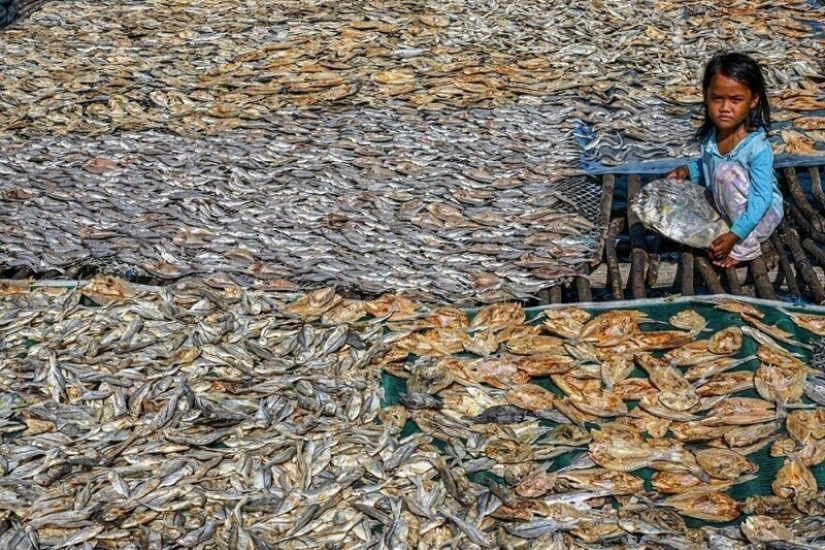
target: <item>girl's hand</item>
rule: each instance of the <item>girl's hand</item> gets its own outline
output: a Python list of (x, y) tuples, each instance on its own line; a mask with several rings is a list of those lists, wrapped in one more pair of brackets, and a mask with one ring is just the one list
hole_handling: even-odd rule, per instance
[(733, 232), (728, 232), (716, 238), (712, 243), (709, 250), (711, 257), (714, 261), (714, 264), (724, 267), (729, 267), (730, 262), (725, 261), (733, 248), (738, 243), (739, 239)]
[(668, 173), (665, 177), (668, 179), (673, 179), (683, 181), (689, 178), (690, 174), (687, 166), (683, 165), (675, 169)]

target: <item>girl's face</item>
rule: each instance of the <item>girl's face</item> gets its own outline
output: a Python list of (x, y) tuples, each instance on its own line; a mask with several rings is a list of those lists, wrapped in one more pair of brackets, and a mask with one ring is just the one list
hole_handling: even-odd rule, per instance
[(719, 131), (730, 132), (735, 131), (743, 125), (751, 108), (755, 107), (758, 102), (758, 97), (752, 93), (748, 87), (737, 81), (721, 74), (712, 77), (711, 83), (705, 94), (705, 102), (708, 114)]

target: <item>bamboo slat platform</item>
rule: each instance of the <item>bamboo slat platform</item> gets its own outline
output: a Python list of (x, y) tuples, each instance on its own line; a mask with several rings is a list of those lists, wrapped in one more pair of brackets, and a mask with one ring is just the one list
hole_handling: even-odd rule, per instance
[[(762, 247), (763, 256), (737, 267), (724, 270), (714, 267), (703, 251), (677, 245), (646, 229), (628, 208), (614, 209), (615, 176), (610, 174), (603, 176), (602, 214), (604, 223), (603, 246), (598, 261), (588, 266), (586, 275), (539, 298), (547, 303), (640, 299), (673, 295), (689, 296), (704, 293), (725, 293), (776, 300), (778, 294), (817, 304), (825, 303), (825, 198), (821, 184), (823, 167), (800, 168), (786, 168), (778, 174), (785, 200), (785, 218), (775, 233)], [(630, 175), (627, 179), (627, 201), (644, 185), (641, 175)], [(676, 261), (662, 261), (660, 248), (668, 243), (680, 258)], [(629, 242), (629, 261), (619, 261), (619, 243), (623, 240)], [(811, 181), (811, 190), (808, 196), (800, 184), (799, 173), (804, 170)]]

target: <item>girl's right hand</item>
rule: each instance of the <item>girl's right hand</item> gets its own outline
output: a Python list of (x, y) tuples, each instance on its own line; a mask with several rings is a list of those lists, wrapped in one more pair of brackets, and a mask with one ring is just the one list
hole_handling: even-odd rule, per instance
[(689, 178), (690, 174), (687, 166), (683, 165), (673, 170), (666, 175), (666, 179), (673, 179), (683, 181)]

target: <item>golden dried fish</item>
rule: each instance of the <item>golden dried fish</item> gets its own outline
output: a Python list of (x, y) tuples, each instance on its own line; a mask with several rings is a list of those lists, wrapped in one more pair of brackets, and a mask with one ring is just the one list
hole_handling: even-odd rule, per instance
[(698, 387), (696, 391), (698, 395), (702, 397), (711, 396), (728, 395), (754, 388), (754, 372), (750, 371), (734, 371), (715, 375), (708, 381), (704, 384)]
[(669, 318), (669, 323), (676, 328), (689, 331), (702, 330), (707, 326), (707, 320), (694, 310), (690, 309), (685, 309), (674, 315)]
[(544, 388), (535, 384), (520, 384), (510, 388), (505, 395), (506, 402), (512, 405), (531, 411), (539, 411), (553, 408), (554, 397), (552, 393)]
[(733, 481), (741, 476), (755, 473), (760, 469), (757, 465), (749, 460), (744, 456), (732, 450), (720, 449), (705, 449), (694, 452), (694, 454), (698, 463), (706, 473), (714, 478)]
[(712, 335), (708, 341), (707, 348), (710, 352), (720, 355), (730, 355), (738, 352), (741, 348), (743, 340), (742, 330), (735, 326), (731, 326), (719, 331)]
[(524, 384), (530, 381), (530, 375), (521, 370), (519, 364), (519, 360), (516, 356), (512, 356), (505, 354), (501, 354), (484, 359), (479, 359), (472, 362), (467, 365), (468, 370), (472, 373), (474, 379), (488, 384), (494, 387), (505, 389), (511, 385), (516, 384)]
[(737, 427), (732, 429), (724, 434), (723, 438), (728, 445), (733, 448), (748, 447), (773, 435), (781, 428), (781, 422), (770, 422), (762, 424), (756, 424)]
[(734, 313), (745, 314), (758, 319), (762, 319), (764, 315), (762, 312), (753, 306), (743, 301), (728, 299), (715, 299), (711, 301), (717, 309)]
[(651, 394), (658, 395), (658, 391), (654, 385), (646, 378), (628, 378), (616, 384), (612, 391), (624, 401), (636, 401), (641, 399), (644, 395)]
[(475, 329), (485, 328), (489, 330), (497, 331), (510, 326), (520, 325), (524, 323), (526, 316), (524, 309), (519, 303), (505, 302), (504, 303), (492, 304), (484, 307), (473, 316), (470, 326)]
[(543, 311), (546, 318), (543, 322), (543, 326), (546, 331), (553, 335), (568, 339), (579, 339), (584, 326), (590, 319), (591, 315), (584, 310), (576, 307), (566, 307), (558, 309), (550, 309)]
[(664, 504), (678, 510), (681, 515), (712, 522), (727, 522), (732, 521), (739, 517), (737, 502), (724, 493), (713, 491), (703, 491), (699, 490), (673, 495), (663, 500)]
[(739, 397), (732, 397), (726, 399), (715, 406), (710, 413), (702, 422), (710, 426), (727, 425), (742, 425), (757, 424), (776, 420), (776, 410), (773, 403), (762, 399)]
[(706, 491), (723, 491), (729, 488), (733, 483), (729, 481), (714, 479), (708, 482), (702, 480), (692, 474), (686, 472), (670, 471), (656, 471), (651, 478), (651, 484), (654, 490), (664, 494), (680, 494), (699, 490)]
[(615, 424), (625, 425), (631, 427), (640, 432), (646, 432), (652, 437), (657, 438), (661, 438), (665, 437), (673, 421), (655, 416), (637, 407), (631, 411), (629, 415), (616, 419)]
[(691, 331), (665, 330), (659, 331), (636, 332), (632, 337), (632, 342), (638, 346), (638, 349), (644, 351), (663, 350), (680, 347), (693, 341), (699, 330), (695, 330)]
[(766, 334), (775, 340), (797, 347), (799, 347), (811, 350), (812, 346), (805, 344), (794, 339), (792, 333), (783, 330), (776, 325), (771, 325), (764, 323), (759, 320), (748, 315), (743, 315), (742, 319), (751, 326), (762, 333)]
[(755, 371), (754, 385), (760, 396), (781, 406), (786, 404), (798, 402), (804, 393), (805, 375), (803, 370), (793, 365), (777, 365), (763, 364)]
[(628, 341), (638, 330), (638, 322), (647, 318), (643, 312), (628, 310), (615, 310), (601, 313), (586, 323), (583, 327), (578, 339), (583, 342), (589, 342), (598, 347), (610, 347)]
[(608, 491), (614, 495), (638, 493), (644, 491), (644, 483), (642, 479), (624, 472), (613, 471), (606, 469), (585, 469), (583, 470), (569, 470), (558, 474), (559, 478), (571, 482), (571, 486), (576, 489), (598, 491)]
[(670, 426), (670, 431), (677, 440), (683, 442), (687, 442), (708, 441), (722, 437), (732, 430), (734, 426), (721, 425), (723, 426), (711, 426), (698, 422), (694, 421), (692, 422), (672, 422)]
[(797, 326), (819, 336), (825, 336), (825, 315), (821, 315), (809, 314), (792, 311), (782, 310)]
[(553, 353), (561, 353), (564, 349), (562, 346), (563, 340), (556, 337), (544, 334), (526, 334), (519, 337), (512, 337), (506, 340), (506, 346), (509, 352), (517, 354), (527, 355), (531, 355)]
[(632, 356), (623, 354), (615, 354), (605, 359), (601, 362), (600, 373), (602, 379), (607, 389), (612, 390), (619, 383), (628, 378), (633, 371), (634, 367), (634, 360)]
[(599, 417), (610, 417), (626, 415), (628, 411), (627, 407), (620, 397), (610, 391), (599, 388), (593, 389), (585, 389), (578, 393), (568, 393), (569, 402), (584, 413)]
[(481, 330), (474, 333), (462, 342), (465, 351), (484, 357), (494, 354), (499, 349), (499, 341), (495, 333), (490, 330)]
[(812, 410), (795, 410), (791, 412), (786, 419), (786, 428), (789, 435), (796, 441), (803, 444), (813, 440), (817, 440), (825, 438), (825, 409), (819, 407)]
[(719, 358), (718, 354), (712, 352), (708, 350), (708, 340), (695, 340), (684, 345), (667, 351), (662, 358), (673, 366), (691, 366), (700, 365), (706, 362), (715, 360)]
[(816, 494), (818, 490), (818, 486), (815, 477), (808, 467), (803, 464), (801, 460), (789, 456), (785, 461), (783, 465), (777, 473), (776, 477), (771, 486), (774, 494), (777, 496), (788, 499), (802, 500), (810, 498)]
[(722, 356), (717, 359), (710, 361), (700, 365), (692, 366), (686, 369), (684, 375), (687, 380), (691, 381), (695, 381), (703, 379), (707, 379), (711, 377), (725, 372), (747, 363), (753, 360), (756, 356), (750, 356), (738, 359), (731, 357)]
[(569, 372), (575, 368), (580, 362), (568, 355), (539, 354), (520, 357), (517, 362), (520, 370), (532, 377), (543, 377), (558, 374), (564, 374)]
[(796, 537), (783, 525), (773, 518), (765, 516), (752, 516), (745, 519), (740, 526), (742, 532), (749, 541), (754, 544), (775, 541), (793, 542)]

